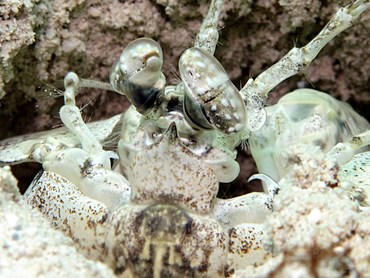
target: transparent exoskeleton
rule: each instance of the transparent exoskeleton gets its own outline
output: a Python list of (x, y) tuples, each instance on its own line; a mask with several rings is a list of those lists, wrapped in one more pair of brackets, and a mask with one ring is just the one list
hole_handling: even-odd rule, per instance
[(327, 94), (311, 89), (299, 89), (282, 97), (277, 104), (266, 108), (268, 121), (260, 130), (253, 133), (249, 139), (249, 143), (252, 155), (260, 172), (267, 174), (272, 178), (277, 181), (283, 177), (289, 170), (295, 162), (289, 159), (289, 149), (298, 144), (306, 144), (321, 147), (322, 152), (330, 152), (337, 143), (349, 141), (354, 136), (370, 129), (370, 124), (362, 117), (358, 114), (346, 103), (337, 100)]

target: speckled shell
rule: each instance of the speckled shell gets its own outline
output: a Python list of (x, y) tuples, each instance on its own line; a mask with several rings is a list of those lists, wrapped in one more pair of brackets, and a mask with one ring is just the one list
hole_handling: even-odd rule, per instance
[(39, 176), (37, 176), (25, 194), (26, 201), (33, 207), (37, 209), (48, 218), (53, 227), (61, 231), (75, 242), (77, 248), (88, 258), (102, 260), (105, 246), (104, 238), (106, 223), (109, 216), (109, 211), (107, 206), (100, 202), (92, 199), (86, 196), (73, 184), (66, 179), (56, 173), (45, 171)]
[(179, 275), (183, 277), (222, 277), (224, 272), (228, 249), (227, 237), (218, 222), (208, 217), (203, 217), (192, 214), (174, 206), (157, 204), (150, 206), (126, 206), (115, 212), (111, 218), (110, 227), (106, 235), (107, 259), (117, 274), (124, 276), (130, 274), (134, 277), (175, 277)]
[(206, 214), (210, 211), (212, 202), (218, 191), (218, 181), (216, 176), (211, 167), (207, 166), (204, 162), (204, 158), (189, 151), (186, 147), (182, 145), (177, 135), (177, 129), (173, 123), (168, 130), (161, 136), (157, 142), (142, 151), (136, 150), (122, 141), (119, 142), (119, 155), (128, 175), (128, 179), (132, 188), (131, 201), (138, 203), (152, 203), (157, 202), (176, 205), (190, 211), (202, 214)]
[(266, 261), (271, 255), (268, 251), (264, 249), (263, 242), (264, 236), (264, 224), (248, 223), (244, 223), (236, 226), (228, 230), (229, 242), (229, 253), (227, 259), (228, 267), (228, 271), (231, 271), (245, 268), (248, 265), (259, 265)]

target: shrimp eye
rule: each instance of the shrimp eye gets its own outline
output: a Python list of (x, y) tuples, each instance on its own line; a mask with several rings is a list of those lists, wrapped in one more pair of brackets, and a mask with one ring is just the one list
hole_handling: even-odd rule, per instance
[(140, 38), (128, 44), (110, 70), (110, 82), (112, 86), (118, 93), (126, 95), (129, 100), (137, 109), (141, 114), (145, 114), (149, 112), (161, 98), (165, 87), (165, 77), (162, 72), (163, 56), (161, 48), (154, 40), (147, 38)]
[(180, 58), (179, 65), (180, 75), (185, 87), (184, 114), (189, 123), (196, 127), (204, 129), (215, 129), (227, 134), (237, 133), (241, 131), (245, 125), (246, 121), (246, 114), (244, 102), (239, 92), (230, 79), (220, 63), (209, 53), (203, 49), (194, 47), (185, 51)]

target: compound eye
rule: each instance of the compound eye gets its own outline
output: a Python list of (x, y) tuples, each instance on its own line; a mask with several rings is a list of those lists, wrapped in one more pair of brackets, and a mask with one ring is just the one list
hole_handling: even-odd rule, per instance
[(203, 49), (194, 47), (185, 51), (180, 58), (179, 65), (180, 75), (185, 87), (185, 91), (184, 112), (188, 120), (194, 125), (200, 128), (207, 129), (216, 129), (224, 133), (229, 134), (240, 132), (244, 127), (246, 123), (246, 112), (244, 102), (239, 92), (230, 80), (227, 74), (220, 63), (209, 53)]
[(154, 40), (147, 38), (140, 38), (128, 44), (112, 67), (110, 73), (110, 82), (113, 88), (119, 93), (124, 94), (140, 113), (145, 114), (154, 106), (159, 97), (163, 92), (165, 85), (165, 78), (161, 70), (163, 62), (163, 56), (161, 48)]

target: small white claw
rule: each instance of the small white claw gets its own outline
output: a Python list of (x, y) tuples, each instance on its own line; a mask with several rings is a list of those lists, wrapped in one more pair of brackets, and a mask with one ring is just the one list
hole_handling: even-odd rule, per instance
[(254, 174), (249, 178), (247, 182), (249, 182), (257, 179), (262, 181), (263, 187), (264, 192), (267, 194), (272, 198), (278, 193), (280, 187), (278, 183), (266, 174)]

